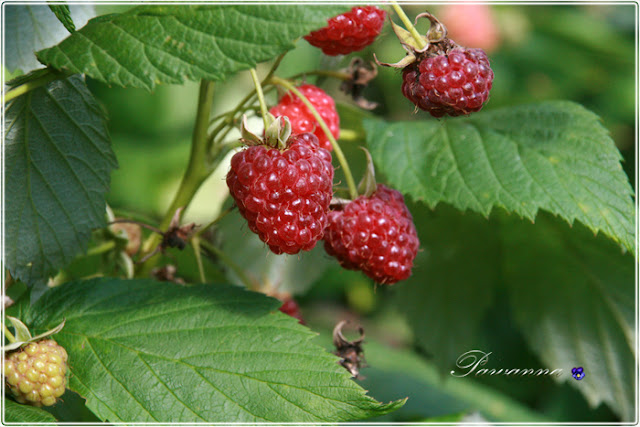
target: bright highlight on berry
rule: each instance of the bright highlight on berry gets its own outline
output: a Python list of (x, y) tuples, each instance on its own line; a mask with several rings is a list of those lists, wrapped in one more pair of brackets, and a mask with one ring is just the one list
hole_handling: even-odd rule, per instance
[(4, 368), (5, 382), (15, 399), (20, 403), (24, 403), (36, 406), (53, 406), (65, 392), (68, 355), (65, 349), (52, 340), (48, 339), (30, 343), (21, 349), (10, 353), (6, 356)]
[(321, 48), (326, 55), (335, 56), (340, 54), (344, 55), (361, 50), (372, 43), (380, 33), (383, 26), (386, 15), (385, 11), (374, 6), (365, 6), (361, 7), (355, 7), (345, 14), (339, 15), (329, 20), (327, 26), (319, 30), (315, 31), (304, 37), (311, 45)]
[(231, 168), (226, 179), (230, 192), (243, 216), (248, 222), (249, 227), (276, 254), (295, 254), (302, 250), (311, 250), (322, 237), (328, 220), (329, 205), (331, 200), (334, 170), (331, 161), (331, 154), (319, 146), (317, 138), (313, 134), (305, 133), (289, 137), (287, 149), (281, 150), (265, 145), (255, 145), (235, 154), (231, 161)]
[(377, 190), (369, 197), (361, 196), (349, 203), (341, 210), (330, 211), (329, 223), (324, 240), (327, 253), (335, 257), (344, 268), (362, 271), (379, 284), (392, 284), (410, 277), (413, 264), (419, 245), (419, 241), (412, 217), (405, 204), (403, 196), (397, 191), (378, 183)]
[[(309, 110), (300, 99), (292, 93), (288, 92), (282, 97), (277, 105), (270, 109), (270, 113), (277, 117), (288, 116), (293, 133), (302, 133), (309, 132), (314, 134), (317, 138), (320, 146), (327, 150), (332, 151), (332, 146), (328, 138), (325, 133)], [(322, 89), (310, 84), (304, 84), (297, 88), (308, 100), (317, 111), (320, 116), (325, 122), (334, 138), (338, 140), (340, 129), (340, 121), (333, 98), (326, 93)]]

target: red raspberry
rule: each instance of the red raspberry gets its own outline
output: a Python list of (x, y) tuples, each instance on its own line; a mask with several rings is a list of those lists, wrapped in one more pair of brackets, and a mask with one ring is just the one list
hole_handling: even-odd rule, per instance
[(301, 314), (299, 306), (295, 300), (291, 299), (286, 299), (278, 310), (288, 315), (297, 319), (300, 324), (305, 324)]
[[(318, 139), (320, 146), (332, 152), (332, 146), (325, 133), (309, 110), (297, 96), (289, 92), (280, 99), (279, 104), (270, 109), (270, 113), (277, 117), (282, 116), (288, 117), (291, 124), (293, 133), (302, 133), (309, 132), (314, 134)], [(314, 107), (325, 122), (334, 137), (338, 140), (340, 128), (340, 122), (333, 98), (326, 93), (322, 89), (310, 84), (305, 84), (297, 88), (309, 101)]]
[(480, 110), (488, 99), (494, 75), (490, 67), (488, 58), (482, 49), (456, 48), (445, 54), (427, 57), (404, 68), (403, 77), (402, 94), (421, 109), (427, 111), (434, 117), (466, 115)]
[(304, 37), (311, 45), (321, 48), (326, 55), (335, 56), (341, 54), (347, 54), (358, 51), (371, 44), (380, 33), (386, 16), (386, 12), (374, 6), (365, 6), (363, 7), (354, 7), (348, 12), (330, 19), (327, 26), (315, 31)]
[(419, 242), (411, 214), (408, 210), (400, 193), (379, 183), (377, 189), (370, 197), (361, 196), (349, 203), (341, 210), (330, 211), (329, 222), (324, 239), (327, 253), (337, 258), (343, 268), (360, 270), (379, 284), (392, 284), (410, 277), (414, 259), (417, 253)]
[(232, 156), (231, 169), (227, 175), (226, 182), (242, 216), (247, 220), (250, 229), (277, 254), (285, 253), (294, 254), (302, 250), (311, 250), (322, 237), (326, 226), (329, 207), (332, 196), (332, 184), (334, 171), (331, 162), (331, 154), (319, 146), (316, 138), (313, 134), (306, 133), (291, 136), (288, 141), (288, 147), (284, 151), (264, 145), (252, 146)]

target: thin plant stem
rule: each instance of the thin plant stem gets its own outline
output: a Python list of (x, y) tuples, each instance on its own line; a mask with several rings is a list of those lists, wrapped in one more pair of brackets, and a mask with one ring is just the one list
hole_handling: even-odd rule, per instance
[(201, 241), (199, 237), (195, 236), (191, 238), (191, 244), (192, 244), (198, 268), (200, 281), (202, 283), (206, 283), (206, 278), (202, 261), (200, 243)]
[(205, 240), (201, 240), (201, 246), (214, 255), (224, 264), (234, 272), (247, 289), (254, 290), (256, 289), (256, 286), (252, 280), (247, 276), (242, 268), (225, 253), (214, 245), (211, 244)]
[[(236, 115), (243, 110), (245, 106), (257, 93), (256, 89), (255, 89), (248, 94), (247, 94), (231, 112), (226, 114), (226, 118), (210, 133), (207, 139), (207, 151), (210, 151), (215, 143), (216, 136), (226, 127), (232, 126), (236, 119)], [(279, 66), (286, 53), (279, 55), (276, 59), (270, 70), (260, 84), (263, 90), (265, 94), (269, 89), (265, 88), (271, 78)], [(218, 143), (222, 143), (222, 138), (218, 138)]]
[(310, 75), (315, 75), (328, 77), (335, 78), (341, 80), (349, 80), (353, 77), (350, 74), (343, 72), (328, 70), (311, 70), (313, 71), (302, 72), (294, 75), (288, 78), (288, 80), (293, 80)]
[(115, 248), (116, 244), (117, 243), (113, 240), (109, 240), (109, 241), (103, 243), (88, 250), (86, 253), (87, 256), (92, 256), (102, 254), (110, 251)]
[[(197, 114), (193, 134), (189, 161), (179, 187), (175, 194), (172, 202), (165, 214), (158, 228), (162, 230), (166, 230), (178, 208), (187, 208), (200, 186), (213, 170), (211, 165), (208, 161), (207, 150), (207, 132), (210, 114), (213, 101), (214, 83), (208, 80), (201, 80)], [(143, 254), (148, 254), (159, 244), (162, 236), (154, 233), (143, 244)], [(146, 259), (147, 267), (143, 267), (142, 272), (151, 267)]]
[(6, 324), (7, 323), (3, 323), (3, 328), (5, 336), (10, 343), (13, 343), (17, 341), (17, 340), (14, 335), (10, 332)]
[(235, 209), (235, 205), (226, 209), (218, 215), (219, 216), (205, 226), (201, 228), (196, 232), (194, 233), (192, 238), (195, 237), (199, 237), (208, 229), (216, 224), (229, 214), (231, 212)]
[(129, 218), (138, 222), (147, 223), (151, 223), (156, 222), (156, 219), (152, 219), (152, 218), (144, 214), (136, 212), (129, 211), (124, 209), (116, 208), (112, 208), (115, 218), (118, 218), (113, 222), (123, 219), (129, 219)]
[(391, 0), (390, 3), (392, 7), (406, 28), (410, 33), (414, 39), (417, 43), (421, 50), (427, 46), (426, 42), (423, 38), (418, 32), (411, 21), (407, 16), (399, 4), (395, 0)]
[(66, 76), (65, 74), (57, 73), (50, 71), (43, 75), (33, 80), (28, 81), (6, 92), (4, 96), (4, 102), (6, 103), (17, 97), (25, 94), (31, 91), (63, 77)]
[(250, 71), (257, 95), (264, 124), (264, 129), (266, 130), (269, 124), (268, 122), (267, 115), (268, 112), (261, 84), (258, 78), (255, 68), (251, 68)]
[(332, 146), (336, 157), (343, 170), (351, 199), (354, 199), (358, 197), (357, 188), (348, 163), (337, 141), (336, 141), (327, 125), (315, 108), (303, 94), (290, 82), (275, 76), (270, 80), (275, 84), (281, 86), (295, 95), (302, 101), (312, 114), (326, 135)]

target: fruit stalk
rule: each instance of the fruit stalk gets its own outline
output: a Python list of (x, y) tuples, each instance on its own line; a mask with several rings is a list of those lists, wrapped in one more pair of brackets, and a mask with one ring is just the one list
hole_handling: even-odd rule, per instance
[(14, 335), (10, 332), (6, 324), (6, 323), (3, 322), (3, 328), (5, 336), (5, 338), (10, 342), (8, 343), (13, 343), (17, 341), (17, 340)]
[(422, 36), (418, 32), (399, 4), (393, 0), (390, 2), (392, 7), (406, 28), (411, 34), (414, 39), (418, 45), (419, 49), (423, 49), (426, 47), (426, 43)]
[[(162, 230), (166, 230), (178, 208), (182, 207), (186, 209), (200, 186), (212, 171), (212, 166), (207, 159), (207, 133), (211, 109), (213, 101), (214, 82), (206, 80), (201, 81), (196, 121), (194, 127), (190, 156), (188, 165), (178, 189), (171, 204), (158, 228)], [(154, 232), (144, 243), (142, 254), (148, 253), (160, 243), (161, 236)], [(145, 271), (145, 265), (153, 264), (155, 256), (146, 261), (140, 270)]]
[[(210, 134), (207, 139), (207, 153), (214, 144), (214, 140), (225, 127), (230, 127), (235, 121), (237, 114), (242, 111), (245, 106), (256, 94), (256, 90), (254, 89), (242, 99), (233, 111), (226, 113), (224, 119)], [(261, 86), (264, 87), (271, 78), (279, 66), (286, 53), (284, 53), (277, 57), (268, 74), (261, 82)], [(221, 142), (228, 132), (224, 132), (219, 140)], [(209, 122), (211, 125), (213, 120), (218, 119), (215, 118)]]
[(199, 278), (201, 283), (206, 283), (206, 277), (203, 264), (201, 255), (200, 242), (200, 238), (195, 236), (191, 238), (191, 243), (193, 247), (196, 260), (199, 274)]
[(323, 119), (315, 108), (309, 101), (293, 84), (288, 81), (275, 76), (270, 79), (272, 83), (280, 86), (296, 95), (305, 105), (314, 117), (326, 135), (332, 146), (336, 157), (343, 170), (351, 198), (354, 199), (358, 197), (357, 188), (348, 163), (338, 143)]
[(255, 88), (259, 103), (265, 131), (269, 125), (267, 117), (268, 110), (266, 104), (261, 84), (258, 78), (255, 68), (251, 68), (250, 71), (251, 75)]
[(31, 91), (47, 84), (51, 82), (68, 76), (63, 73), (54, 72), (50, 70), (38, 78), (28, 81), (23, 84), (16, 87), (8, 91), (4, 96), (4, 102), (5, 104), (15, 98), (25, 94)]
[(237, 275), (240, 281), (244, 284), (247, 289), (257, 291), (257, 285), (249, 278), (241, 267), (229, 256), (220, 249), (214, 245), (203, 239), (200, 243), (203, 249), (204, 249), (217, 258)]

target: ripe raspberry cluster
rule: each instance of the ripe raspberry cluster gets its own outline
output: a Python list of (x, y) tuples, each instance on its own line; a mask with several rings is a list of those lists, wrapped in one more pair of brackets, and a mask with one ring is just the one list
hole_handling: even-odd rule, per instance
[(328, 220), (327, 215), (332, 195), (334, 169), (331, 163), (331, 154), (319, 146), (317, 138), (311, 133), (291, 135), (287, 142), (288, 146), (284, 151), (264, 145), (251, 146), (233, 156), (226, 180), (230, 192), (243, 216), (247, 220), (250, 229), (277, 254), (294, 254), (302, 250), (311, 250), (322, 237)]
[(52, 340), (48, 339), (30, 343), (22, 349), (8, 354), (5, 358), (5, 380), (12, 394), (18, 402), (30, 404), (34, 406), (50, 406), (55, 404), (58, 398), (64, 394), (66, 385), (66, 376), (68, 356), (65, 349)]
[(326, 55), (335, 56), (340, 54), (344, 55), (361, 50), (372, 43), (379, 34), (383, 26), (386, 15), (385, 11), (380, 9), (375, 6), (360, 6), (352, 8), (349, 12), (330, 19), (327, 26), (312, 32), (304, 37), (311, 45), (321, 48)]
[(482, 49), (455, 48), (447, 53), (434, 56), (429, 56), (404, 68), (403, 73), (402, 93), (419, 108), (428, 112), (434, 117), (466, 115), (480, 110), (488, 99), (494, 76), (485, 53)]
[[(318, 139), (320, 146), (330, 151), (332, 150), (331, 144), (324, 131), (301, 99), (296, 96), (293, 93), (289, 92), (280, 99), (278, 104), (270, 109), (270, 113), (276, 117), (285, 116), (289, 118), (293, 133), (302, 133), (309, 132), (314, 134)], [(304, 84), (297, 88), (308, 100), (312, 104), (326, 124), (334, 138), (339, 138), (340, 123), (334, 99), (321, 89), (311, 84)]]
[(361, 196), (347, 204), (342, 210), (333, 210), (329, 216), (329, 224), (324, 239), (326, 252), (335, 257), (344, 268), (360, 270), (379, 284), (392, 284), (408, 278), (411, 274), (414, 259), (417, 254), (419, 243), (412, 217), (405, 204), (403, 196), (397, 191), (378, 183), (377, 190), (369, 197)]

